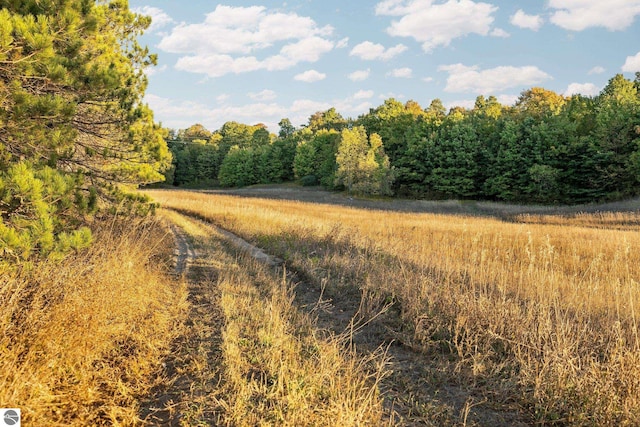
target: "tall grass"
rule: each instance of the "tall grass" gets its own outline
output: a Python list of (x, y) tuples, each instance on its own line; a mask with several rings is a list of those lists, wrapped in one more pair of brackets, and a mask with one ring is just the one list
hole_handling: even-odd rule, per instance
[[(200, 255), (195, 267), (200, 276), (193, 284), (202, 288), (199, 292), (213, 294), (222, 314), (220, 347), (217, 361), (220, 381), (205, 401), (191, 401), (191, 413), (184, 413), (183, 424), (198, 425), (212, 422), (217, 425), (238, 426), (276, 425), (281, 426), (350, 426), (381, 425), (382, 403), (376, 384), (384, 373), (384, 357), (379, 353), (363, 361), (353, 353), (343, 337), (321, 337), (308, 317), (292, 304), (291, 284), (284, 271), (280, 276), (269, 266), (261, 264), (246, 254), (239, 254), (225, 244), (225, 239), (212, 228), (192, 219), (169, 212), (162, 212), (191, 236), (196, 250)], [(210, 382), (215, 380), (205, 370), (211, 371), (211, 361), (203, 361), (196, 369), (197, 377)]]
[(395, 332), (425, 352), (447, 352), (458, 361), (457, 373), (488, 389), (497, 403), (516, 400), (522, 410), (541, 423), (580, 425), (640, 425), (640, 341), (638, 334), (640, 295), (640, 235), (637, 231), (638, 216), (634, 214), (603, 216), (589, 214), (558, 220), (552, 215), (517, 223), (479, 217), (385, 212), (316, 204), (189, 193), (156, 191), (149, 193), (164, 205), (202, 216), (253, 241), (319, 281), (324, 280), (338, 293), (342, 286), (357, 286), (371, 298), (396, 302), (404, 326)]
[(24, 425), (57, 426), (119, 425), (140, 425), (138, 402), (151, 388), (172, 340), (180, 330), (186, 302), (186, 288), (166, 275), (169, 254), (161, 255), (173, 244), (156, 221), (121, 220), (117, 222), (95, 224), (95, 243), (88, 251), (68, 257), (61, 262), (39, 262), (0, 274), (0, 407), (21, 407)]

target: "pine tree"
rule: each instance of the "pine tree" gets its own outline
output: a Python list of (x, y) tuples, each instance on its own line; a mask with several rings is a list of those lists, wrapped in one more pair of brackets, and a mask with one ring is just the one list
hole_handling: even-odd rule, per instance
[(97, 197), (106, 200), (117, 196), (116, 183), (137, 184), (162, 180), (161, 171), (170, 165), (170, 156), (160, 128), (154, 123), (152, 113), (141, 101), (147, 84), (143, 69), (155, 62), (155, 58), (135, 40), (149, 24), (151, 19), (131, 13), (125, 0), (104, 1), (86, 0), (29, 0), (18, 2), (0, 1), (0, 252), (11, 253), (18, 260), (37, 254), (43, 256), (55, 254), (69, 245), (82, 246), (89, 241), (87, 230), (81, 227), (83, 216), (95, 208)]

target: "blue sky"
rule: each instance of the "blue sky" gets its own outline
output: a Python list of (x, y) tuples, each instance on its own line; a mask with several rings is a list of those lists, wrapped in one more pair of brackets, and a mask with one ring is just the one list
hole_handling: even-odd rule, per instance
[(163, 126), (178, 129), (199, 123), (211, 130), (219, 129), (227, 120), (249, 124), (264, 123), (276, 134), (280, 119), (288, 117), (295, 126), (305, 124), (312, 113), (334, 107), (345, 117), (356, 117), (392, 97), (402, 102), (413, 100), (426, 107), (437, 97), (449, 108), (456, 105), (471, 107), (477, 95), (494, 95), (505, 105), (513, 104), (520, 92), (536, 85), (567, 95), (575, 93), (595, 96), (617, 72), (631, 79), (640, 68), (640, 0), (387, 0), (373, 1), (317, 0), (285, 1), (265, 0), (216, 2), (200, 0), (130, 0), (131, 9), (154, 17), (152, 26), (140, 40), (159, 56), (158, 66), (149, 71), (149, 85), (145, 99)]

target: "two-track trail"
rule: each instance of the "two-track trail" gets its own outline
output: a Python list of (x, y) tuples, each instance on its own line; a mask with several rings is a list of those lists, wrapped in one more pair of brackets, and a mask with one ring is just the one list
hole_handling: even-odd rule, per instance
[(216, 259), (222, 250), (215, 240), (215, 230), (203, 223), (180, 216), (171, 212), (162, 212), (169, 221), (169, 226), (174, 238), (175, 244), (174, 256), (176, 280), (184, 280), (188, 282), (190, 309), (185, 324), (184, 332), (174, 345), (172, 354), (165, 364), (165, 385), (157, 389), (154, 394), (143, 404), (142, 417), (149, 425), (216, 425), (219, 411), (216, 397), (221, 378), (220, 367), (221, 356), (220, 351), (221, 335), (224, 321), (219, 304), (219, 293), (215, 285), (221, 266)]
[[(171, 210), (163, 210), (162, 215), (168, 220), (175, 239), (175, 269), (178, 277), (188, 281), (191, 307), (186, 324), (185, 332), (175, 345), (173, 353), (167, 362), (165, 372), (168, 384), (155, 392), (144, 405), (143, 418), (151, 425), (239, 425), (225, 421), (224, 413), (230, 406), (224, 395), (225, 373), (222, 351), (225, 322), (217, 279), (227, 270), (243, 268), (240, 252), (282, 274), (282, 261), (266, 253), (235, 235), (199, 219)], [(375, 385), (382, 394), (383, 408), (382, 425), (422, 426), (455, 425), (500, 426), (522, 426), (527, 424), (518, 412), (492, 407), (484, 396), (464, 384), (451, 381), (450, 368), (445, 360), (431, 361), (425, 360), (425, 356), (403, 344), (401, 339), (389, 328), (390, 314), (385, 312), (362, 315), (365, 298), (357, 292), (328, 297), (303, 274), (285, 269), (289, 282), (295, 283), (293, 303), (297, 310), (314, 319), (313, 326), (319, 330), (319, 335), (328, 337), (347, 333), (363, 360), (385, 349), (385, 373)]]

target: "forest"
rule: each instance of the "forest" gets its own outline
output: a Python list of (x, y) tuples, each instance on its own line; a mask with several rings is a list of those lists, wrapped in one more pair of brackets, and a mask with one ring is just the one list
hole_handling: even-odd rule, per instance
[(538, 86), (523, 91), (514, 106), (501, 105), (494, 96), (478, 96), (472, 109), (457, 107), (447, 110), (439, 99), (434, 99), (426, 109), (414, 101), (400, 102), (393, 98), (355, 119), (345, 118), (333, 108), (313, 114), (305, 124), (295, 128), (287, 118), (281, 120), (278, 135), (270, 134), (263, 124), (250, 125), (229, 121), (213, 133), (198, 123), (184, 130), (171, 130), (168, 134), (168, 145), (173, 155), (172, 166), (166, 174), (167, 183), (177, 186), (198, 186), (215, 185), (234, 187), (298, 180), (302, 185), (321, 185), (329, 189), (344, 189), (356, 194), (440, 199), (445, 198), (478, 199), (528, 203), (561, 204), (585, 203), (620, 199), (637, 195), (640, 191), (640, 74), (632, 81), (619, 74), (613, 77), (596, 97), (577, 95), (566, 97)]

